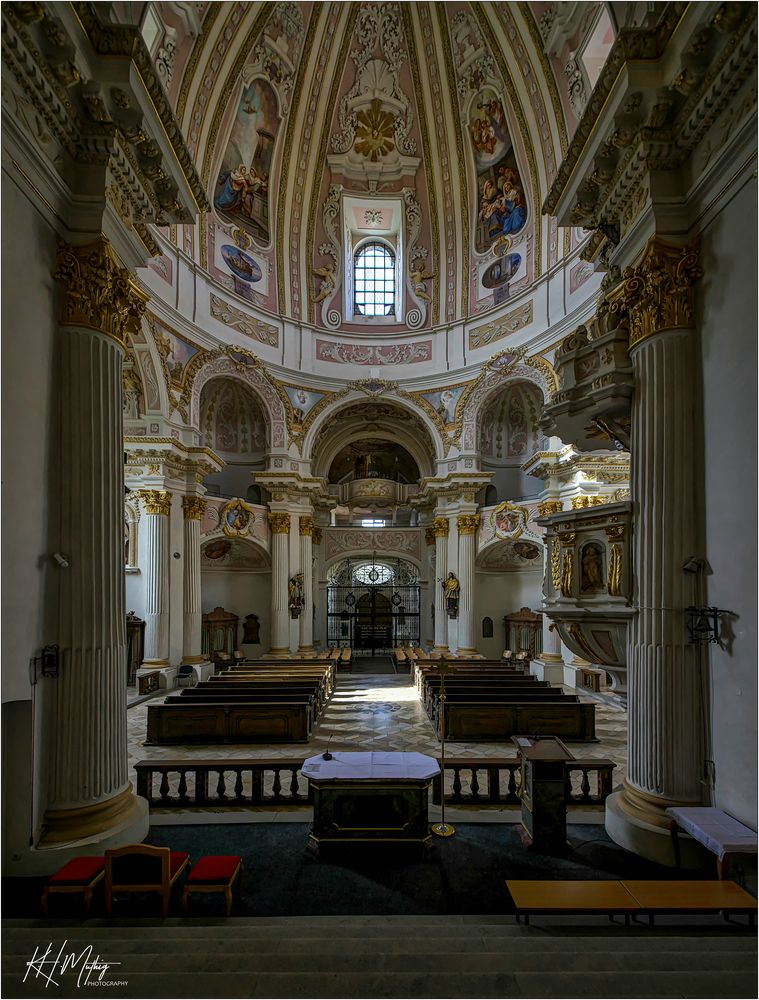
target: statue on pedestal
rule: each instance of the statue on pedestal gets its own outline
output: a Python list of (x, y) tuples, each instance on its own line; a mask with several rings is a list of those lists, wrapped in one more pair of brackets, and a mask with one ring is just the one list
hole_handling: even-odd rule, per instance
[(447, 613), (450, 618), (457, 618), (460, 595), (460, 584), (453, 572), (449, 572), (445, 580), (441, 581), (441, 586), (443, 587), (446, 603), (446, 609)]

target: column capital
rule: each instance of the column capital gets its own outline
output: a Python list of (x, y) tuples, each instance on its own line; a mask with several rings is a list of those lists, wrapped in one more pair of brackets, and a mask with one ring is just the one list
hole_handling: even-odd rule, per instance
[(466, 535), (475, 534), (480, 524), (481, 518), (479, 514), (458, 514), (457, 519), (458, 535)]
[(315, 532), (315, 526), (313, 517), (309, 515), (301, 515), (299, 518), (299, 534), (302, 536), (313, 536)]
[(207, 500), (199, 496), (182, 496), (182, 507), (185, 520), (200, 520), (207, 507)]
[(127, 268), (123, 267), (112, 248), (109, 240), (101, 234), (94, 242), (79, 246), (59, 242), (54, 276), (63, 286), (61, 325), (83, 327), (95, 330), (108, 336), (121, 346), (125, 346), (127, 335), (138, 330), (149, 296), (141, 290)]
[(290, 530), (290, 513), (278, 511), (268, 513), (268, 521), (272, 534), (289, 534)]
[(167, 490), (139, 490), (139, 496), (141, 497), (145, 510), (146, 514), (165, 515), (169, 515), (171, 509), (172, 493)]
[(432, 529), (435, 537), (448, 536), (450, 530), (449, 519), (446, 517), (436, 517), (433, 522)]
[(665, 330), (694, 327), (693, 284), (703, 274), (698, 261), (698, 249), (697, 245), (677, 246), (669, 244), (654, 235), (648, 243), (638, 264), (625, 269), (622, 280), (607, 296), (610, 312), (628, 320), (630, 349), (645, 339)]

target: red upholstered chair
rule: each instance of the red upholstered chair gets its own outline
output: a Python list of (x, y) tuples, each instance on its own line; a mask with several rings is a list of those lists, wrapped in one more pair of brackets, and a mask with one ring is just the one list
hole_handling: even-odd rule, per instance
[(186, 914), (188, 908), (189, 894), (196, 892), (221, 892), (225, 894), (227, 916), (230, 916), (232, 907), (232, 891), (235, 880), (242, 871), (242, 858), (238, 856), (203, 856), (193, 867), (186, 879), (182, 899), (183, 908)]
[(189, 863), (189, 854), (185, 852), (175, 852), (166, 847), (158, 847), (142, 844), (135, 844), (105, 851), (105, 912), (110, 915), (113, 908), (113, 896), (117, 893), (135, 893), (158, 892), (162, 899), (162, 916), (167, 917), (172, 887)]
[(48, 898), (51, 893), (82, 893), (84, 899), (87, 915), (90, 911), (93, 889), (104, 877), (105, 869), (105, 859), (101, 856), (83, 856), (71, 860), (50, 878), (43, 891), (41, 903), (42, 913), (48, 915)]

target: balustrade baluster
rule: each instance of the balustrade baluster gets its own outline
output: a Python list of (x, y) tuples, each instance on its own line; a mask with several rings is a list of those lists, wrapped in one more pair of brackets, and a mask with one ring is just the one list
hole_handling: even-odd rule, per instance
[(238, 767), (234, 790), (235, 797), (239, 802), (243, 797), (243, 772), (242, 767)]
[(274, 778), (272, 791), (274, 801), (279, 802), (281, 798), (281, 794), (280, 767), (274, 767)]
[(199, 805), (207, 803), (208, 797), (208, 769), (198, 767), (195, 771), (195, 803)]
[(479, 783), (477, 775), (477, 768), (473, 767), (471, 770), (471, 782), (470, 787), (472, 800), (479, 800)]
[(588, 768), (582, 768), (581, 791), (582, 795), (581, 802), (588, 802), (592, 801), (590, 793), (590, 785), (588, 773)]
[(222, 800), (225, 798), (226, 786), (224, 769), (221, 769), (217, 771), (219, 776), (218, 778), (216, 790), (216, 798)]
[(452, 798), (453, 801), (461, 801), (461, 791), (460, 768), (454, 767), (453, 793)]
[(513, 802), (518, 801), (516, 777), (518, 768), (510, 767), (509, 769), (508, 792), (506, 802)]
[(187, 792), (186, 770), (182, 769), (180, 772), (180, 778), (178, 786), (178, 795), (180, 800), (184, 802), (188, 799)]
[(261, 804), (264, 800), (264, 772), (262, 767), (258, 766), (254, 766), (251, 773), (252, 782), (251, 795), (251, 804)]
[(162, 800), (166, 800), (169, 796), (169, 782), (168, 771), (164, 770), (162, 774), (162, 779), (160, 785), (159, 793)]
[(292, 772), (290, 787), (291, 800), (295, 801), (299, 800), (299, 789), (298, 770), (293, 767)]
[(490, 767), (487, 769), (488, 781), (488, 801), (494, 803), (500, 801), (500, 770), (496, 767)]

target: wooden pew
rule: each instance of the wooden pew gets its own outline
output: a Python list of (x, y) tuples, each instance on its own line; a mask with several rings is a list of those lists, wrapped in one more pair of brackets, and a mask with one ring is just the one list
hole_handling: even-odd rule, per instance
[(540, 697), (532, 701), (477, 701), (473, 698), (467, 701), (446, 701), (445, 718), (446, 739), (451, 741), (472, 742), (501, 742), (514, 735), (525, 734), (553, 735), (570, 742), (596, 742), (595, 729), (595, 704), (582, 704), (568, 695), (562, 698), (551, 699)]
[(147, 744), (305, 742), (309, 739), (311, 710), (307, 700), (294, 701), (280, 700), (255, 704), (212, 704), (188, 701), (171, 704), (148, 705)]

